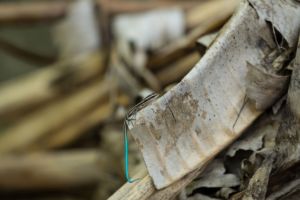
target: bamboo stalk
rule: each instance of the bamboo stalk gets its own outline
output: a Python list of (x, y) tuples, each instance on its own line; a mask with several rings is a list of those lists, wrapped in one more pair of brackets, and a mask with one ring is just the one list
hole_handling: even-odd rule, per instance
[(41, 65), (44, 65), (53, 63), (56, 59), (56, 57), (54, 56), (43, 55), (26, 49), (18, 46), (4, 39), (0, 38), (0, 49), (1, 49), (9, 54), (10, 54), (13, 56), (23, 60), (29, 63)]
[(35, 143), (30, 149), (38, 150), (39, 149), (50, 149), (62, 147), (68, 144), (69, 144), (77, 139), (86, 131), (90, 128), (95, 126), (95, 125), (99, 124), (110, 117), (113, 111), (113, 108), (109, 104), (105, 102), (98, 106), (97, 106), (87, 113), (82, 114), (78, 116), (78, 119), (74, 120), (73, 120), (66, 125), (61, 129), (57, 131), (55, 131), (51, 134), (49, 134), (36, 142)]
[[(30, 23), (47, 22), (51, 22), (60, 19), (65, 16), (69, 6), (72, 1), (68, 0), (60, 0), (58, 1), (52, 1), (30, 2), (6, 2), (0, 4), (0, 24), (19, 24)], [(98, 0), (98, 5), (101, 9), (101, 13), (103, 11), (111, 15), (130, 12), (139, 12), (151, 9), (173, 6), (179, 6), (185, 9), (190, 8), (200, 3), (197, 1), (186, 1), (182, 2), (162, 1), (149, 1), (145, 2), (133, 1), (126, 2), (122, 1), (114, 1)]]
[[(203, 7), (200, 5), (192, 10), (187, 12), (186, 17), (187, 15), (187, 27), (194, 27), (188, 34), (188, 35), (168, 45), (157, 52), (151, 57), (149, 59), (147, 66), (151, 69), (156, 69), (171, 62), (186, 51), (193, 47), (198, 38), (207, 33), (219, 27), (230, 17), (237, 6), (240, 0), (214, 0), (212, 1), (208, 1)], [(203, 17), (206, 15), (211, 17)], [(209, 8), (211, 10), (206, 10)], [(200, 13), (204, 13), (203, 15)], [(223, 5), (226, 4), (226, 6)]]
[(111, 55), (111, 66), (112, 70), (116, 76), (119, 85), (122, 90), (126, 91), (126, 93), (131, 95), (132, 96), (137, 96), (139, 92), (141, 89), (141, 87), (136, 77), (131, 73), (129, 71), (120, 60), (115, 49), (113, 49)]
[(12, 115), (17, 115), (38, 105), (44, 102), (46, 102), (60, 95), (64, 92), (70, 91), (82, 83), (95, 77), (103, 72), (105, 68), (104, 65), (104, 56), (98, 52), (96, 52), (89, 54), (76, 57), (70, 60), (63, 61), (52, 66), (38, 70), (35, 72), (19, 79), (9, 81), (1, 85), (0, 90), (0, 118), (3, 122)]
[(151, 178), (148, 174), (144, 175), (143, 169), (135, 175), (134, 178), (138, 178), (143, 177), (139, 181), (132, 183), (128, 183), (124, 184), (121, 188), (112, 195), (108, 200), (147, 200), (145, 199), (154, 200), (158, 199), (162, 200), (166, 200), (174, 198), (181, 190), (183, 188), (198, 176), (202, 171), (205, 167), (203, 167), (203, 168), (195, 170), (180, 180), (165, 188), (161, 190), (157, 190), (154, 185)]
[(32, 2), (8, 2), (10, 3), (5, 2), (0, 4), (0, 24), (24, 23), (29, 23), (45, 21), (50, 21), (58, 19), (64, 16), (68, 6), (68, 1), (64, 1), (60, 0), (61, 1), (48, 1), (36, 2), (38, 1)]
[(207, 1), (192, 8), (187, 11), (186, 18), (186, 25), (187, 29), (192, 29), (196, 27), (209, 19), (214, 18), (215, 18), (217, 14), (218, 16), (221, 10), (222, 15), (229, 17), (233, 12), (237, 6), (239, 2), (239, 0), (213, 0), (211, 1)]
[[(112, 103), (108, 101), (104, 101), (101, 105), (97, 105), (91, 109), (87, 112), (79, 115), (76, 119), (69, 122), (62, 128), (50, 134), (48, 134), (40, 140), (34, 143), (34, 144), (30, 149), (36, 150), (45, 149), (52, 149), (62, 147), (67, 145), (79, 138), (83, 134), (89, 129), (107, 120), (112, 116), (114, 109)], [(124, 100), (124, 95), (122, 95), (117, 97), (117, 102), (124, 101), (120, 104), (128, 105), (128, 100)]]
[(117, 0), (113, 1), (107, 0), (98, 0), (98, 4), (102, 9), (103, 10), (109, 14), (113, 15), (117, 14), (126, 13), (136, 12), (140, 12), (152, 9), (164, 8), (165, 7), (176, 6), (180, 7), (184, 9), (189, 9), (195, 6), (195, 5), (199, 5), (199, 1), (188, 0), (184, 1), (175, 1), (177, 2), (171, 1), (164, 1), (158, 0), (146, 1), (140, 2), (142, 1), (123, 1)]
[(0, 154), (6, 153), (14, 151), (19, 151), (27, 147), (35, 141), (45, 135), (53, 131), (58, 129), (66, 123), (79, 116), (88, 109), (95, 106), (95, 105), (100, 104), (108, 98), (108, 94), (111, 87), (107, 81), (98, 80), (86, 87), (62, 99), (52, 103), (49, 105), (27, 116), (22, 120), (2, 132), (0, 138)]
[(173, 83), (176, 81), (178, 81), (186, 75), (194, 66), (199, 60), (201, 56), (200, 56), (198, 52), (194, 52), (184, 57), (180, 60), (173, 64), (162, 69), (163, 70), (158, 71), (156, 75), (158, 80), (160, 81), (161, 85), (166, 86), (171, 83)]
[[(127, 183), (123, 185), (120, 189), (111, 196), (108, 200), (144, 200), (149, 198), (156, 190), (149, 175), (147, 175), (140, 179), (140, 180), (133, 183)], [(140, 175), (136, 175), (135, 178), (139, 178), (141, 177)]]
[(11, 155), (1, 156), (0, 161), (0, 186), (1, 190), (30, 190), (53, 189), (64, 189), (88, 185), (95, 184), (99, 181), (100, 176), (113, 168), (109, 164), (109, 157), (104, 153), (94, 150), (83, 150), (79, 151), (69, 151), (53, 153), (41, 153), (22, 155)]

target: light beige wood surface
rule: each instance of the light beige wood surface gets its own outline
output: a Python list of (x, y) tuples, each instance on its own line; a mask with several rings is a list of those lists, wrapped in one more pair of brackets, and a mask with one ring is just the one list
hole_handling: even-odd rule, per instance
[(65, 189), (89, 185), (90, 184), (96, 184), (102, 174), (112, 167), (107, 165), (109, 157), (107, 155), (95, 150), (84, 150), (80, 151), (76, 151), (64, 151), (57, 153), (41, 153), (21, 155), (9, 155), (1, 156), (0, 161), (0, 184), (1, 190), (25, 190), (27, 191), (32, 190), (55, 189)]

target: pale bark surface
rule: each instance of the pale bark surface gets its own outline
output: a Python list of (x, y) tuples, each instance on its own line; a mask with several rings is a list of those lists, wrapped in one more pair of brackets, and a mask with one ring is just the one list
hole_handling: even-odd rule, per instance
[[(176, 86), (153, 103), (137, 113), (136, 120), (131, 129), (133, 135), (140, 147), (150, 175), (157, 189), (161, 189), (171, 184), (193, 170), (205, 164), (230, 143), (236, 139), (261, 113), (252, 102), (245, 101), (246, 87), (247, 61), (253, 65), (258, 65), (262, 63), (264, 58), (276, 45), (273, 39), (273, 33), (266, 22), (248, 2), (243, 2), (232, 20), (228, 23), (207, 53), (187, 76)], [(299, 8), (294, 4), (295, 8), (290, 8), (290, 4), (279, 3), (273, 7), (288, 7), (282, 10), (282, 14), (274, 15), (274, 20), (284, 16), (286, 21), (291, 21), (292, 24), (299, 24), (298, 19), (294, 19)], [(298, 34), (297, 29), (287, 29), (283, 35), (288, 42), (289, 46), (296, 46), (294, 35)], [(278, 27), (279, 31), (284, 27), (281, 23)]]

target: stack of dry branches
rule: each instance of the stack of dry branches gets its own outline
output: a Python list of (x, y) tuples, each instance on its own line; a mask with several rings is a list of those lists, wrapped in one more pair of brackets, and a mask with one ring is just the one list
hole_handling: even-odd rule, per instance
[[(300, 52), (297, 48), (299, 30), (300, 4), (290, 0), (283, 1), (289, 6), (281, 5), (282, 13), (273, 1), (274, 8), (269, 8), (265, 1), (245, 0), (238, 9), (239, 0), (166, 1), (76, 0), (44, 1), (0, 2), (0, 25), (4, 29), (11, 26), (19, 29), (46, 24), (51, 31), (52, 42), (58, 47), (56, 53), (48, 57), (32, 51), (30, 45), (21, 47), (12, 41), (0, 37), (0, 50), (20, 61), (35, 65), (46, 65), (29, 73), (0, 82), (0, 198), (13, 199), (111, 199), (178, 199), (183, 200), (206, 199), (291, 199), (299, 194), (299, 178), (296, 173), (299, 168), (299, 111), (297, 101), (299, 94)], [(124, 185), (123, 135), (122, 124), (128, 110), (153, 91), (163, 95), (136, 114), (130, 129), (138, 145), (131, 141), (129, 162), (130, 172), (142, 180)], [(179, 156), (186, 151), (183, 161), (173, 155), (176, 150)], [(237, 10), (229, 23), (223, 26), (233, 14)], [(193, 147), (201, 149), (194, 154)], [(290, 24), (281, 20), (283, 15)], [(154, 157), (162, 154), (159, 161)], [(191, 141), (197, 144), (191, 148)], [(146, 138), (151, 133), (153, 138)]]

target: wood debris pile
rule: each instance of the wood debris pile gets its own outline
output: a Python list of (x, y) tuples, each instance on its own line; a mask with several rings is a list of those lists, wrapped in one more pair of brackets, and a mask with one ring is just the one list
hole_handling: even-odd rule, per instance
[[(300, 110), (298, 104), (300, 96), (300, 3), (295, 0), (204, 0), (140, 1), (118, 0), (61, 0), (57, 1), (13, 1), (0, 3), (0, 51), (4, 53), (0, 57), (0, 116), (0, 199), (59, 199), (83, 200), (122, 199), (137, 200), (144, 199), (213, 200), (232, 199), (255, 200), (300, 199), (299, 161), (300, 157)], [(129, 139), (129, 174), (140, 180), (130, 183), (125, 183), (124, 171), (123, 124), (129, 110), (153, 92), (157, 97), (135, 108), (127, 120), (128, 130), (133, 135)]]

